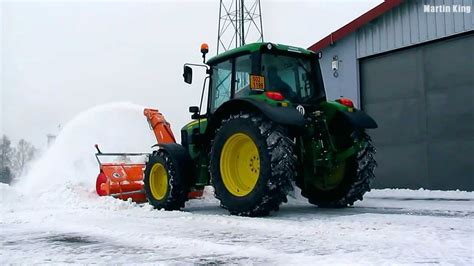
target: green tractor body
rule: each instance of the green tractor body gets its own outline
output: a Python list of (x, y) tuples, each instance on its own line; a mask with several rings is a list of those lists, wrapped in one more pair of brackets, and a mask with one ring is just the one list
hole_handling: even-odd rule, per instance
[[(183, 184), (176, 187), (184, 188), (181, 196), (168, 195), (155, 204), (150, 201), (156, 208), (176, 209), (184, 206), (184, 193), (210, 185), (214, 186), (216, 197), (221, 201), (221, 205), (233, 214), (249, 216), (261, 216), (278, 209), (280, 204), (286, 201), (288, 193), (296, 183), (310, 203), (323, 207), (344, 207), (362, 199), (363, 194), (369, 190), (376, 164), (373, 156), (375, 151), (365, 129), (377, 127), (375, 121), (362, 111), (355, 108), (349, 99), (343, 98), (333, 101), (327, 101), (319, 65), (319, 55), (306, 49), (271, 43), (254, 43), (237, 48), (218, 55), (208, 60), (205, 66), (207, 70), (208, 89), (204, 81), (203, 95), (207, 93), (207, 104), (203, 107), (190, 107), (193, 120), (181, 129), (181, 144), (178, 148), (163, 144), (160, 151), (150, 156), (166, 156), (165, 160), (173, 161), (167, 175), (176, 179), (177, 168), (186, 168), (186, 177), (177, 177)], [(192, 83), (192, 69), (185, 64), (183, 77), (187, 83)], [(145, 174), (145, 187), (150, 186)], [(169, 185), (177, 180), (167, 180)], [(181, 150), (179, 157), (174, 150)]]

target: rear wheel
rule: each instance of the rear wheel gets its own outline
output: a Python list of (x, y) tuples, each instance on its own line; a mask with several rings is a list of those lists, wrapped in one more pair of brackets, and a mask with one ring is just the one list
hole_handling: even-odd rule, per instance
[(267, 119), (257, 114), (241, 114), (234, 115), (223, 121), (221, 126), (218, 130), (212, 145), (210, 159), (211, 180), (215, 190), (215, 195), (221, 202), (221, 206), (230, 211), (231, 214), (246, 216), (259, 216), (268, 215), (270, 211), (278, 210), (280, 204), (287, 201), (287, 193), (292, 189), (291, 182), (295, 176), (295, 166), (296, 158), (293, 152), (293, 142), (287, 135), (286, 130)]
[(309, 202), (320, 207), (335, 208), (345, 207), (352, 204), (358, 200), (362, 200), (364, 194), (370, 190), (370, 186), (375, 177), (374, 172), (376, 165), (374, 157), (375, 153), (375, 149), (368, 135), (364, 134), (363, 138), (366, 142), (366, 146), (362, 151), (336, 166), (331, 173), (326, 173), (310, 184), (298, 184), (302, 190), (301, 194), (308, 199)]
[(181, 171), (177, 169), (176, 164), (170, 154), (169, 154), (164, 151), (160, 150), (154, 152), (150, 155), (144, 171), (144, 187), (147, 199), (152, 206), (157, 209), (174, 210), (178, 210), (183, 207), (187, 199), (188, 187), (186, 181), (186, 176), (183, 176)]

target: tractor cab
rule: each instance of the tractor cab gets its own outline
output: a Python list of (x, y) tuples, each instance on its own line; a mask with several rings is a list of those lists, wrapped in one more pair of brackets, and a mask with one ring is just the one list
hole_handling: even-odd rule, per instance
[(210, 59), (207, 63), (211, 68), (211, 78), (208, 111), (213, 112), (223, 103), (231, 99), (247, 97), (260, 99), (272, 103), (285, 101), (291, 104), (308, 104), (315, 103), (325, 98), (324, 88), (319, 67), (317, 54), (303, 49), (283, 45), (268, 43), (256, 43), (243, 46)]
[[(206, 107), (208, 114), (212, 114), (224, 103), (230, 100), (242, 98), (248, 98), (262, 101), (274, 106), (308, 105), (315, 104), (326, 99), (323, 83), (318, 60), (321, 55), (308, 50), (285, 45), (269, 43), (252, 43), (220, 54), (208, 60), (205, 65), (199, 66), (206, 66), (209, 77), (208, 103)], [(192, 83), (192, 68), (187, 64), (183, 75), (186, 83)], [(208, 50), (206, 44), (202, 50), (204, 59)], [(199, 110), (193, 107), (194, 112)]]

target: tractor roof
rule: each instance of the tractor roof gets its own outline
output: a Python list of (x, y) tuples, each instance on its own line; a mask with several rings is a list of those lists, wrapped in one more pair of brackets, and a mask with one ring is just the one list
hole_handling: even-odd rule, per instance
[(223, 61), (229, 58), (235, 57), (242, 54), (246, 54), (261, 50), (262, 48), (267, 47), (268, 43), (272, 45), (272, 49), (274, 49), (285, 52), (293, 52), (301, 54), (305, 54), (309, 55), (314, 54), (314, 52), (306, 49), (287, 45), (279, 44), (265, 42), (263, 43), (253, 43), (242, 46), (234, 49), (229, 50), (223, 53), (217, 55), (211, 58), (207, 62), (207, 64), (213, 64), (218, 62)]

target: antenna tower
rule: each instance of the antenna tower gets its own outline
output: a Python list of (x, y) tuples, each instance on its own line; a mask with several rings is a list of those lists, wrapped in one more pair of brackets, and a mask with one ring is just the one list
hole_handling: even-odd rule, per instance
[(220, 0), (217, 48), (217, 54), (224, 52), (230, 49), (236, 48), (251, 42), (264, 42), (260, 0)]

